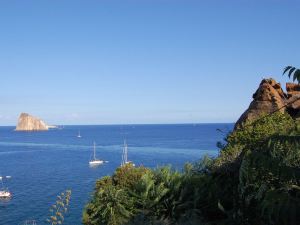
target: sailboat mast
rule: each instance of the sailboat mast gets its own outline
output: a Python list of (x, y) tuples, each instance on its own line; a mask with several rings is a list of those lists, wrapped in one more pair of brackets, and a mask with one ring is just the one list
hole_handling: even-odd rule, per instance
[(4, 186), (2, 178), (3, 179), (2, 175), (1, 177), (0, 175), (0, 180), (2, 185), (2, 189), (1, 187), (0, 190), (5, 188), (4, 187)]
[(126, 164), (128, 160), (127, 155), (127, 144), (125, 139), (124, 142), (124, 160)]
[(94, 141), (94, 160), (96, 160), (95, 154), (96, 150), (96, 145)]
[(121, 165), (122, 167), (125, 163), (124, 162), (124, 148), (123, 146), (122, 153)]

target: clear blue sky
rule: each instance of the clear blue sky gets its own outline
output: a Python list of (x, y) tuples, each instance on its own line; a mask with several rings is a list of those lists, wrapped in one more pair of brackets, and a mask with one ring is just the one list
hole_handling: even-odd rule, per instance
[(74, 1), (60, 1), (0, 0), (0, 125), (14, 125), (20, 112), (27, 112), (42, 118), (47, 122), (53, 124), (108, 124), (155, 123), (234, 122), (247, 107), (262, 77), (272, 76), (282, 83), (288, 80), (281, 75), (283, 67), (291, 64), (300, 68), (300, 36), (299, 21), (300, 5), (299, 1), (285, 0), (216, 0), (182, 1), (170, 0)]

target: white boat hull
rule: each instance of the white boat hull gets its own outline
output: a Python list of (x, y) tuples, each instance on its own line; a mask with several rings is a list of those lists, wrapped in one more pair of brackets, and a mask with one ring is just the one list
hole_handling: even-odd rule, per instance
[(11, 197), (11, 193), (7, 191), (0, 191), (0, 198), (7, 198)]
[(94, 161), (90, 161), (89, 164), (92, 165), (99, 165), (104, 163), (104, 161), (102, 160), (96, 160)]

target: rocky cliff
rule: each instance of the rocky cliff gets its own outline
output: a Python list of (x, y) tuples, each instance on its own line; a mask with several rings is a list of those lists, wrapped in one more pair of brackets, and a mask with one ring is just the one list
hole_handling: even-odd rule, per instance
[(38, 118), (37, 118), (26, 113), (21, 113), (19, 117), (18, 122), (16, 129), (16, 131), (43, 131), (48, 130), (48, 125), (43, 121)]
[(240, 126), (242, 124), (247, 121), (253, 121), (257, 119), (261, 116), (277, 111), (284, 112), (288, 112), (293, 118), (300, 119), (300, 84), (288, 83), (287, 82), (286, 87), (287, 93), (285, 93), (281, 87), (280, 83), (278, 83), (273, 79), (264, 79), (260, 84), (258, 89), (253, 95), (253, 100), (250, 105), (248, 109), (244, 112), (237, 122), (236, 127)]
[(293, 117), (300, 119), (300, 84), (288, 83), (286, 85), (288, 99), (287, 102), (290, 103), (287, 108), (288, 113)]

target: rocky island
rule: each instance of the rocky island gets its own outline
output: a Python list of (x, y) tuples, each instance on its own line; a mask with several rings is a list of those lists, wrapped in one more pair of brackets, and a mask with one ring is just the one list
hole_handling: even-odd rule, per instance
[(45, 131), (52, 127), (52, 126), (47, 125), (44, 121), (40, 119), (28, 114), (29, 113), (21, 113), (18, 120), (18, 123), (15, 130), (18, 131)]

